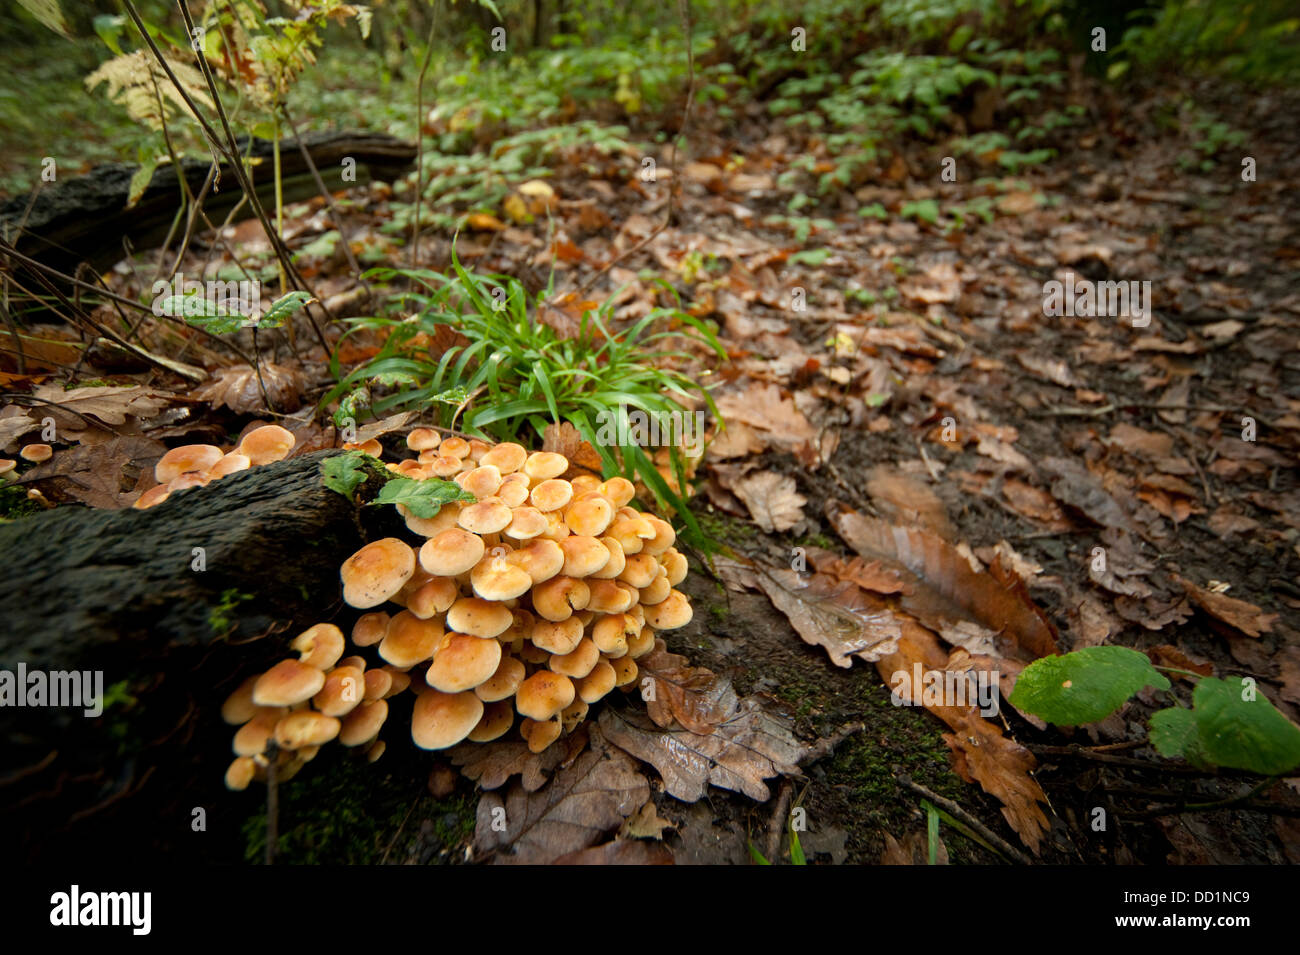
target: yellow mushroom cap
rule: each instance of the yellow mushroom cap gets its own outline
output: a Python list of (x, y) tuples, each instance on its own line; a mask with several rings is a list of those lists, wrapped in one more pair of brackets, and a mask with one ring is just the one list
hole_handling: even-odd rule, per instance
[(651, 526), (654, 532), (654, 537), (645, 541), (643, 552), (654, 555), (662, 554), (675, 543), (676, 537), (675, 531), (669, 523), (652, 515), (646, 515), (645, 519)]
[(561, 712), (560, 719), (565, 732), (572, 732), (587, 716), (590, 708), (588, 703), (579, 697)]
[(476, 637), (485, 638), (493, 638), (506, 631), (514, 621), (514, 616), (510, 609), (499, 602), (486, 600), (479, 598), (460, 598), (447, 610), (446, 625), (454, 631)]
[(510, 508), (497, 499), (486, 499), (462, 507), (457, 519), (460, 527), (477, 534), (496, 534), (505, 529), (510, 523), (513, 515)]
[(526, 675), (526, 667), (522, 661), (508, 655), (503, 655), (495, 672), (486, 680), (474, 688), (474, 692), (482, 700), (489, 703), (505, 700), (514, 695)]
[(255, 716), (238, 730), (233, 739), (233, 751), (240, 756), (255, 756), (264, 752), (277, 724), (287, 711), (284, 707), (268, 707), (259, 709)]
[(210, 445), (197, 445), (179, 446), (166, 452), (155, 465), (155, 476), (160, 484), (168, 484), (186, 472), (206, 472), (216, 464), (224, 455), (220, 448)]
[(233, 451), (224, 455), (207, 473), (214, 479), (216, 479), (251, 468), (251, 459), (246, 455), (237, 451)]
[(562, 730), (562, 724), (557, 714), (555, 718), (543, 721), (528, 719), (522, 720), (520, 730), (527, 743), (531, 753), (540, 753), (558, 739)]
[(596, 537), (573, 535), (560, 541), (559, 545), (565, 554), (565, 562), (562, 573), (567, 576), (585, 578), (604, 568), (611, 558), (611, 552)]
[(456, 527), (461, 505), (458, 501), (443, 505), (433, 517), (429, 518), (416, 517), (404, 504), (397, 504), (397, 510), (402, 514), (408, 529), (414, 533), (427, 538), (435, 537), (444, 530)]
[(473, 692), (445, 693), (431, 688), (420, 693), (414, 706), (412, 720), (412, 738), (416, 745), (427, 750), (444, 749), (462, 741), (476, 727), (483, 715), (484, 704)]
[(546, 539), (536, 539), (505, 556), (507, 561), (519, 567), (529, 574), (531, 580), (534, 585), (550, 580), (560, 573), (565, 563), (565, 554), (556, 542)]
[(221, 714), (223, 721), (231, 725), (241, 725), (249, 721), (256, 715), (258, 708), (252, 698), (253, 689), (260, 675), (254, 675), (246, 679), (230, 694), (222, 705)]
[(599, 492), (608, 499), (615, 508), (626, 506), (635, 496), (635, 486), (627, 478), (616, 476), (604, 482), (599, 488)]
[(342, 447), (346, 450), (359, 450), (366, 454), (376, 458), (381, 457), (383, 450), (381, 443), (375, 438), (371, 438), (363, 442), (352, 442), (344, 443)]
[(225, 784), (231, 791), (241, 791), (247, 789), (254, 778), (256, 770), (256, 764), (250, 756), (239, 756), (229, 766), (225, 775)]
[(519, 472), (507, 475), (496, 492), (496, 496), (505, 504), (513, 509), (521, 507), (528, 501), (530, 494), (530, 487), (527, 476)]
[(291, 648), (299, 653), (302, 662), (322, 670), (327, 670), (335, 665), (343, 655), (346, 642), (341, 630), (335, 625), (330, 623), (321, 623), (313, 626), (297, 636), (290, 644)]
[(586, 536), (594, 538), (604, 534), (613, 519), (614, 510), (608, 500), (597, 495), (572, 502), (565, 512), (565, 521), (574, 535)]
[(481, 465), (492, 465), (497, 467), (503, 475), (521, 470), (529, 454), (521, 445), (510, 442), (505, 442), (495, 446), (483, 454), (477, 462)]
[(552, 654), (568, 654), (576, 648), (583, 637), (583, 624), (576, 616), (557, 622), (545, 620), (538, 621), (535, 625), (531, 642), (536, 648)]
[(553, 654), (548, 662), (549, 669), (574, 679), (585, 677), (601, 658), (601, 652), (590, 638), (582, 638), (575, 649), (567, 654)]
[(362, 702), (366, 693), (366, 675), (361, 668), (350, 666), (339, 666), (327, 674), (324, 686), (312, 699), (312, 705), (318, 711), (332, 717), (343, 717)]
[(423, 620), (406, 611), (402, 611), (392, 618), (385, 636), (378, 646), (378, 654), (388, 663), (400, 668), (411, 667), (432, 657), (445, 632), (441, 620), (437, 618)]
[(666, 572), (661, 569), (647, 587), (639, 589), (639, 602), (646, 607), (657, 605), (665, 601), (672, 592), (672, 587), (668, 581)]
[(449, 631), (444, 637), (425, 676), (426, 682), (435, 689), (448, 693), (456, 693), (473, 689), (491, 678), (496, 671), (502, 657), (501, 643), (491, 638), (482, 638)]
[(391, 619), (388, 613), (380, 611), (364, 614), (358, 618), (352, 629), (351, 638), (354, 645), (358, 647), (365, 647), (374, 645), (380, 642), (386, 634)]
[(573, 702), (576, 692), (573, 682), (566, 676), (552, 671), (542, 670), (529, 677), (520, 685), (515, 697), (517, 710), (522, 715), (540, 722), (552, 719)]
[(529, 455), (525, 462), (522, 470), (535, 484), (550, 479), (558, 478), (568, 470), (570, 463), (563, 455), (553, 452), (539, 451)]
[(255, 704), (266, 707), (289, 706), (308, 700), (321, 689), (325, 681), (325, 675), (322, 671), (299, 660), (289, 659), (278, 663), (259, 677), (252, 690), (252, 699)]
[(456, 576), (472, 569), (483, 558), (485, 547), (483, 540), (475, 534), (458, 527), (454, 527), (443, 531), (426, 541), (421, 547), (419, 553), (420, 566), (427, 572), (439, 576)]
[(599, 478), (589, 474), (582, 474), (571, 479), (571, 482), (575, 496), (593, 492), (598, 492), (602, 483)]
[(560, 510), (571, 502), (573, 495), (573, 487), (569, 482), (558, 479), (547, 479), (532, 488), (529, 498), (533, 506), (544, 513)]
[(172, 492), (194, 487), (206, 486), (212, 479), (206, 472), (193, 471), (182, 474), (168, 482), (167, 489)]
[(679, 591), (673, 589), (666, 599), (659, 603), (645, 608), (645, 618), (648, 625), (656, 630), (674, 629), (686, 625), (692, 618), (693, 612), (686, 595)]
[(557, 622), (569, 619), (575, 611), (584, 609), (588, 604), (590, 597), (589, 585), (581, 579), (564, 576), (558, 576), (537, 585), (532, 589), (532, 599), (533, 607), (537, 614), (548, 621)]
[(624, 571), (617, 575), (617, 579), (627, 583), (637, 589), (649, 586), (659, 572), (659, 564), (655, 557), (643, 552), (626, 558)]
[(625, 656), (609, 662), (615, 673), (615, 686), (622, 687), (634, 683), (638, 674), (638, 666), (630, 656)]
[(438, 448), (442, 442), (441, 436), (435, 431), (429, 428), (418, 427), (411, 430), (406, 436), (406, 445), (410, 450), (421, 451)]
[(630, 556), (641, 552), (647, 540), (653, 540), (655, 536), (655, 529), (645, 517), (637, 517), (633, 518), (618, 516), (611, 524), (606, 533), (618, 540), (624, 551), (625, 555)]
[(441, 443), (438, 449), (440, 455), (454, 457), (460, 459), (467, 457), (470, 453), (471, 447), (469, 442), (462, 438), (455, 436), (447, 436)]
[(488, 742), (504, 735), (509, 731), (513, 724), (514, 718), (514, 710), (510, 702), (503, 700), (487, 704), (484, 709), (484, 713), (476, 727), (469, 733), (468, 740), (475, 742)]
[(641, 628), (630, 614), (608, 614), (601, 617), (594, 623), (591, 629), (592, 640), (599, 651), (612, 657), (619, 657), (628, 652), (628, 642), (640, 632)]
[(457, 457), (446, 455), (440, 455), (425, 463), (435, 477), (446, 478), (455, 476), (464, 470), (463, 461)]
[(421, 619), (427, 619), (447, 611), (457, 599), (459, 594), (456, 579), (449, 577), (435, 577), (422, 583), (419, 587), (409, 593), (406, 599), (406, 608)]
[(277, 425), (266, 425), (252, 430), (245, 434), (236, 450), (248, 457), (253, 466), (260, 466), (284, 459), (297, 442), (294, 435), (286, 429)]
[(171, 491), (165, 484), (159, 484), (143, 493), (132, 506), (136, 509), (146, 509), (162, 502), (170, 495)]
[(637, 602), (637, 591), (622, 582), (599, 579), (589, 580), (590, 598), (586, 609), (599, 613), (625, 613)]
[(638, 659), (652, 651), (655, 644), (655, 631), (648, 627), (642, 627), (640, 631), (636, 636), (629, 638), (627, 645), (627, 655), (634, 659)]
[(589, 704), (596, 702), (612, 691), (616, 684), (616, 673), (612, 664), (605, 659), (601, 659), (586, 676), (580, 679), (577, 684), (577, 690), (581, 699)]
[(344, 601), (357, 609), (367, 609), (381, 604), (396, 594), (415, 572), (415, 553), (409, 545), (397, 538), (385, 538), (366, 545), (346, 560), (341, 569)]
[(659, 556), (658, 560), (665, 569), (670, 585), (675, 586), (684, 580), (688, 572), (688, 562), (686, 556), (673, 548), (669, 549)]
[(340, 743), (345, 746), (357, 746), (372, 740), (378, 733), (386, 720), (389, 711), (388, 702), (384, 699), (362, 702), (343, 719), (338, 738)]
[(294, 749), (320, 745), (337, 737), (341, 727), (341, 721), (337, 718), (312, 710), (299, 710), (289, 714), (278, 722), (275, 729), (275, 740), (283, 749)]
[(471, 585), (476, 595), (486, 600), (501, 601), (513, 599), (522, 595), (532, 587), (532, 579), (528, 573), (520, 567), (509, 562), (505, 556), (510, 552), (505, 548), (494, 548), (470, 572)]
[(392, 688), (393, 682), (392, 674), (384, 669), (365, 670), (363, 675), (364, 685), (363, 702), (373, 702), (384, 698)]
[(502, 484), (502, 474), (498, 468), (489, 464), (479, 466), (466, 472), (458, 482), (463, 489), (474, 495), (477, 499), (482, 500), (496, 495)]
[(613, 579), (618, 577), (626, 567), (626, 556), (618, 540), (608, 535), (598, 538), (609, 552), (610, 556), (608, 562), (597, 571), (593, 572), (590, 576), (599, 579)]
[(23, 459), (33, 463), (41, 463), (49, 460), (53, 454), (53, 450), (51, 446), (47, 444), (29, 444), (22, 447), (19, 454)]
[(512, 509), (512, 516), (511, 521), (504, 532), (507, 537), (518, 540), (527, 540), (539, 537), (546, 531), (549, 525), (548, 518), (535, 508), (530, 506), (520, 506)]

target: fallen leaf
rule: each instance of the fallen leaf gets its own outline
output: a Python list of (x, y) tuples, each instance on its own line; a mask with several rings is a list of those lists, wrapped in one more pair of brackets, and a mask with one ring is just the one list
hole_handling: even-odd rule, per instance
[(910, 588), (903, 580), (899, 569), (885, 566), (880, 560), (868, 561), (861, 557), (846, 558), (819, 548), (810, 547), (805, 549), (806, 555), (818, 572), (825, 573), (840, 579), (850, 581), (862, 588), (883, 595), (910, 592)]
[(807, 644), (824, 647), (835, 666), (851, 668), (853, 656), (870, 663), (895, 650), (900, 628), (894, 615), (886, 609), (870, 606), (863, 598), (863, 591), (853, 583), (820, 573), (805, 576), (783, 568), (766, 568), (755, 565), (754, 583), (789, 620), (793, 628)]
[(151, 474), (154, 465), (168, 449), (161, 443), (138, 434), (114, 438), (101, 444), (79, 446), (56, 452), (50, 460), (25, 472), (22, 480), (24, 484), (39, 484), (43, 493), (53, 501), (72, 500), (97, 508), (116, 509), (131, 506), (142, 491), (136, 490), (142, 473)]
[(816, 431), (808, 420), (790, 398), (782, 399), (777, 385), (754, 382), (743, 392), (727, 394), (715, 399), (719, 410), (728, 422), (739, 421), (766, 432), (778, 443), (795, 444), (815, 439)]
[(721, 678), (706, 668), (691, 666), (686, 657), (668, 652), (663, 639), (656, 639), (654, 649), (637, 661), (639, 674), (653, 681), (653, 697), (647, 701), (647, 711), (652, 720), (660, 727), (682, 726), (694, 733), (707, 734), (734, 712), (737, 698), (729, 680)]
[(880, 514), (891, 523), (921, 527), (950, 540), (953, 533), (943, 502), (935, 492), (918, 479), (890, 466), (877, 466), (870, 471), (866, 485), (866, 490)]
[[(523, 785), (513, 784), (504, 798), (496, 792), (485, 792), (478, 805), (474, 849), (479, 854), (491, 854), (493, 864), (551, 864), (564, 855), (591, 847), (605, 834), (614, 831), (649, 799), (650, 787), (627, 754), (606, 744), (597, 728), (591, 728), (591, 748), (554, 775), (550, 784), (530, 793)], [(504, 832), (495, 823), (503, 818), (498, 810), (504, 810)]]
[(266, 411), (266, 403), (261, 389), (264, 383), (267, 396), (276, 411), (290, 413), (300, 408), (302, 392), (305, 386), (301, 375), (296, 369), (263, 361), (261, 367), (261, 385), (256, 371), (250, 365), (242, 364), (224, 368), (209, 381), (190, 392), (190, 397), (210, 403), (213, 408), (227, 407), (238, 413), (254, 413)]
[(704, 797), (708, 784), (742, 793), (761, 803), (771, 797), (764, 780), (778, 775), (798, 773), (798, 763), (806, 752), (784, 721), (767, 712), (755, 696), (739, 700), (734, 711), (708, 735), (695, 734), (685, 729), (666, 729), (656, 726), (646, 714), (604, 707), (597, 724), (610, 742), (657, 769), (669, 794), (677, 799), (692, 803)]
[(626, 838), (663, 840), (663, 830), (675, 828), (673, 823), (660, 817), (653, 801), (649, 800), (640, 810), (625, 821), (619, 833), (620, 837)]
[(745, 504), (757, 524), (767, 533), (790, 530), (802, 521), (804, 516), (802, 509), (807, 500), (797, 492), (796, 483), (793, 477), (770, 471), (751, 474), (737, 482), (730, 488)]
[(725, 430), (721, 431), (712, 438), (705, 453), (708, 458), (722, 460), (748, 456), (762, 451), (767, 447), (753, 428), (739, 421), (730, 421)]
[(539, 754), (532, 753), (524, 741), (498, 740), (485, 744), (462, 744), (449, 750), (447, 755), (452, 764), (458, 766), (464, 776), (476, 782), (485, 790), (493, 790), (502, 786), (514, 775), (520, 775), (523, 789), (528, 792), (536, 791), (546, 783), (549, 773), (564, 760), (565, 748), (554, 744)]
[[(986, 573), (977, 573), (955, 547), (938, 536), (921, 529), (897, 527), (830, 502), (827, 514), (840, 536), (865, 559), (877, 559), (906, 571), (902, 576), (914, 589), (898, 598), (900, 607), (972, 654), (983, 653), (1027, 662), (1055, 653), (1057, 634), (1048, 617), (1029, 597), (1024, 583), (998, 559)], [(971, 641), (972, 632), (961, 623), (975, 624), (987, 635)]]
[(600, 457), (592, 445), (583, 438), (574, 425), (566, 421), (556, 424), (548, 425), (545, 430), (542, 450), (561, 454), (570, 461), (571, 467), (563, 477), (567, 479), (582, 473), (601, 474), (603, 465)]
[(1251, 637), (1259, 637), (1261, 633), (1272, 632), (1273, 623), (1280, 617), (1278, 613), (1266, 613), (1256, 606), (1247, 602), (1205, 589), (1175, 574), (1174, 578), (1184, 589), (1191, 600), (1210, 616)]
[(1113, 527), (1127, 527), (1129, 521), (1122, 508), (1100, 483), (1084, 466), (1074, 459), (1055, 457), (1042, 460), (1042, 466), (1052, 477), (1051, 492), (1058, 501), (1080, 512), (1100, 526)]

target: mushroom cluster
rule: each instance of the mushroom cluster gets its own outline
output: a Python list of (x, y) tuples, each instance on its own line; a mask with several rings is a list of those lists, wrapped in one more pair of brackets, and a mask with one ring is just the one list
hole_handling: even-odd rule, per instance
[[(687, 575), (687, 558), (673, 547), (676, 533), (668, 522), (630, 507), (635, 487), (625, 479), (581, 475), (565, 481), (571, 462), (557, 452), (528, 452), (516, 443), (488, 444), (416, 428), (406, 441), (419, 457), (389, 467), (411, 478), (454, 479), (476, 502), (445, 504), (434, 518), (420, 518), (397, 505), (419, 545), (394, 537), (372, 541), (347, 559), (341, 569), (344, 602), (364, 612), (351, 629), (352, 652), (373, 647), (383, 666), (367, 670), (362, 656), (347, 657), (340, 630), (319, 623), (294, 641), (302, 659), (286, 660), (240, 687), (222, 710), (228, 721), (242, 723), (227, 784), (240, 789), (265, 768), (264, 746), (273, 736), (289, 773), (310, 759), (329, 738), (383, 752), (375, 736), (389, 709), (386, 699), (408, 688), (416, 694), (410, 731), (416, 745), (429, 750), (502, 738), (516, 726), (532, 752), (541, 752), (585, 719), (591, 706), (617, 688), (634, 689), (639, 675), (636, 660), (653, 650), (656, 631), (683, 627), (693, 616), (687, 596), (675, 588)], [(328, 632), (329, 653), (320, 647)]]
[(161, 503), (174, 491), (189, 487), (202, 486), (231, 474), (284, 459), (297, 441), (291, 432), (277, 425), (264, 425), (248, 432), (233, 451), (225, 452), (215, 445), (198, 444), (181, 446), (168, 450), (155, 465), (156, 486), (144, 492), (133, 505), (136, 509), (145, 509)]

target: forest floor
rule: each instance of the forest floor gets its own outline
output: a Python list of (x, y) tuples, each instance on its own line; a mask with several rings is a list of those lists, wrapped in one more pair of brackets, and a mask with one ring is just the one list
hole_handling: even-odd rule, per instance
[[(515, 274), (535, 293), (550, 281), (595, 303), (614, 295), (618, 319), (634, 319), (668, 300), (654, 283), (665, 279), (692, 315), (715, 321), (729, 357), (703, 376), (729, 425), (700, 461), (692, 510), (711, 539), (772, 572), (810, 569), (825, 587), (816, 599), (789, 594), (780, 610), (753, 578), (691, 562), (692, 623), (665, 636), (669, 650), (720, 675), (789, 720), (800, 743), (838, 742), (799, 777), (771, 780), (769, 802), (714, 787), (696, 803), (674, 799), (648, 774), (666, 848), (677, 863), (747, 863), (751, 845), (784, 862), (791, 849), (780, 839), (790, 805), (807, 810), (800, 843), (811, 862), (925, 861), (927, 812), (904, 778), (954, 802), (1017, 850), (1054, 863), (1300, 863), (1300, 777), (1271, 781), (1165, 761), (1148, 745), (1147, 721), (1159, 704), (1149, 690), (1104, 722), (1071, 732), (1036, 723), (1006, 704), (978, 740), (918, 708), (894, 706), (884, 677), (902, 662), (963, 671), (1000, 670), (1007, 684), (1038, 653), (1023, 628), (984, 618), (1000, 639), (917, 640), (890, 654), (847, 643), (816, 609), (872, 577), (870, 566), (848, 564), (864, 534), (853, 513), (943, 540), (925, 553), (924, 589), (960, 601), (973, 569), (1009, 568), (1025, 582), (1012, 601), (1048, 626), (1059, 652), (1099, 645), (1136, 647), (1160, 664), (1205, 674), (1250, 676), (1284, 716), (1300, 722), (1300, 332), (1300, 133), (1279, 97), (1218, 98), (1206, 87), (1195, 98), (1229, 116), (1246, 139), (1207, 170), (1188, 162), (1188, 123), (1168, 90), (1123, 105), (1099, 93), (1087, 120), (1060, 137), (1058, 158), (1009, 175), (994, 163), (963, 158), (950, 182), (934, 149), (901, 150), (874, 178), (818, 199), (814, 216), (787, 215), (798, 185), (782, 177), (809, 142), (772, 124), (760, 102), (725, 117), (699, 109), (683, 156), (656, 153), (656, 182), (641, 180), (641, 154), (571, 142), (546, 162), (556, 200), (548, 217), (476, 216), (455, 241), (458, 259), (481, 272)], [(430, 774), (429, 755), (391, 744), (386, 759), (369, 768), (327, 753), (282, 790), (278, 823), (283, 861), (464, 861), (474, 840), (477, 795), (471, 780)], [(330, 211), (318, 200), (289, 207), (285, 237), (319, 296), (343, 314), (365, 314), (366, 298), (336, 241)], [(394, 188), (376, 183), (340, 195), (341, 230), (363, 262), (409, 262), (392, 237)], [(1046, 282), (1150, 282), (1146, 317), (1045, 314)], [(271, 361), (308, 406), (328, 382), (324, 355), (271, 342)], [(941, 851), (951, 862), (1010, 862), (1008, 851), (944, 819)], [(210, 385), (202, 396), (227, 414), (187, 428), (187, 441), (225, 432), (257, 408)], [(265, 829), (259, 794), (227, 796), (246, 814), (244, 852), (257, 859)], [(443, 271), (451, 261), (450, 233), (425, 236), (416, 265)], [(267, 253), (253, 220), (228, 228), (229, 245), (243, 258)], [(601, 269), (663, 223), (675, 175), (672, 221), (644, 247), (603, 274)], [(332, 442), (327, 432), (299, 417), (300, 451)], [(113, 282), (129, 295), (143, 277), (120, 267)], [(561, 327), (583, 303), (568, 302), (547, 318)], [(1244, 182), (1236, 153), (1255, 159), (1255, 180)], [(198, 241), (187, 263), (200, 273), (209, 250)], [(938, 212), (956, 205), (972, 211), (960, 224)], [(362, 338), (344, 362), (367, 357)]]

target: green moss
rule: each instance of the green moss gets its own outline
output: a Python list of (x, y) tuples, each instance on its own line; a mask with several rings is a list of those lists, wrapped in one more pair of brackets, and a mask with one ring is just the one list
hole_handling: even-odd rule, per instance
[(233, 611), (243, 602), (253, 600), (253, 595), (244, 593), (232, 588), (224, 591), (217, 605), (209, 609), (208, 620), (212, 632), (217, 635), (227, 634), (234, 626)]
[(729, 516), (717, 511), (698, 510), (694, 513), (704, 536), (714, 542), (735, 547), (753, 539), (759, 532), (757, 527), (751, 522)]
[(23, 488), (16, 486), (2, 486), (0, 490), (0, 520), (14, 520), (33, 515), (41, 510), (40, 506), (26, 497), (26, 492)]
[[(289, 781), (279, 786), (277, 862), (285, 864), (353, 864), (404, 863), (415, 840), (452, 849), (465, 843), (474, 832), (476, 799), (472, 792), (457, 792), (440, 801), (429, 795), (421, 766), (412, 761), (393, 767), (391, 774), (336, 747), (325, 747), (320, 756)], [(264, 861), (266, 842), (266, 812), (259, 810), (249, 815), (242, 827), (245, 860), (255, 864)]]

